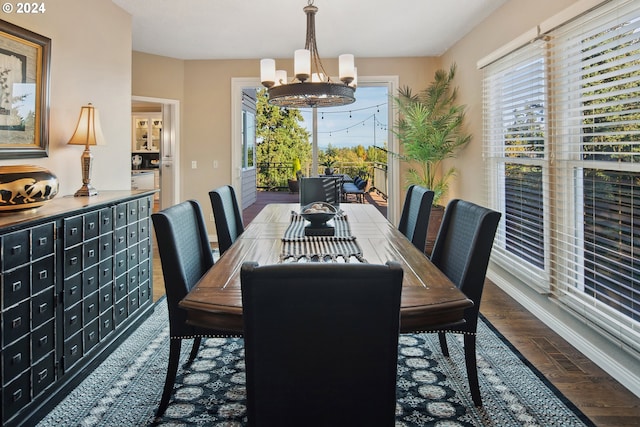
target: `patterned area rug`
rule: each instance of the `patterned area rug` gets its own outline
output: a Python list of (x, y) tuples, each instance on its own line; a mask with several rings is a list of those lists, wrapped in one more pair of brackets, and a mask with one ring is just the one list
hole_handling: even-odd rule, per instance
[[(78, 426), (241, 426), (246, 424), (243, 349), (242, 339), (209, 339), (204, 342), (194, 363), (188, 368), (179, 371), (173, 398), (163, 419), (153, 420), (164, 382), (169, 345), (166, 300), (156, 303), (155, 312), (126, 341), (38, 425), (42, 427)], [(484, 320), (479, 323), (477, 354), (480, 384), (484, 407), (474, 407), (468, 389), (461, 336), (449, 335), (450, 359), (442, 357), (436, 334), (410, 334), (400, 336), (397, 393), (396, 426), (593, 426), (591, 422), (569, 402), (532, 367)], [(182, 360), (186, 361), (192, 341), (184, 340)]]

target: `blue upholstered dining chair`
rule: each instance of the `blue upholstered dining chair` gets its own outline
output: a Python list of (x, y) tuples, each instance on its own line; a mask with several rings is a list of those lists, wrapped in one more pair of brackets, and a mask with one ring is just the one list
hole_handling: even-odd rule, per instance
[(482, 406), (477, 372), (476, 355), (476, 336), (478, 316), (485, 278), (496, 231), (501, 215), (502, 214), (469, 202), (456, 199), (449, 202), (446, 209), (430, 260), (474, 303), (473, 307), (466, 309), (464, 315), (465, 323), (461, 325), (437, 328), (442, 353), (448, 358), (449, 354), (446, 339), (446, 332), (459, 333), (463, 334), (466, 367), (470, 389), (473, 401), (476, 406)]
[(387, 265), (363, 264), (280, 264), (259, 266), (255, 263), (244, 263), (241, 269), (241, 279), (244, 331), (248, 422), (252, 426), (327, 426), (340, 425), (393, 426), (395, 422), (397, 361), (400, 305), (403, 271), (398, 263), (388, 261)]
[(431, 208), (434, 196), (434, 192), (418, 185), (411, 185), (407, 191), (400, 221), (398, 227), (399, 231), (405, 235), (421, 252), (425, 251), (426, 241)]
[(229, 185), (225, 185), (209, 192), (216, 227), (220, 256), (227, 250), (244, 231), (244, 225), (234, 189)]
[(341, 177), (301, 177), (299, 192), (300, 198), (300, 205), (304, 206), (310, 203), (318, 201), (323, 201), (331, 204), (335, 206), (339, 205), (341, 196)]
[(161, 262), (169, 314), (170, 332), (170, 351), (167, 372), (162, 396), (156, 413), (158, 417), (164, 414), (172, 394), (180, 357), (182, 339), (194, 339), (188, 362), (190, 363), (195, 359), (203, 336), (218, 336), (220, 332), (191, 326), (186, 323), (186, 313), (178, 304), (214, 263), (213, 257), (201, 208), (197, 201), (189, 200), (152, 214), (152, 218)]

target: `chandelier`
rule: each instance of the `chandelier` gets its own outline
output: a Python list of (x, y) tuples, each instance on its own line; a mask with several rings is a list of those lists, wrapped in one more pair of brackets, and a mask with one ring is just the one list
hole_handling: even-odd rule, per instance
[(339, 55), (339, 76), (340, 82), (334, 82), (325, 71), (318, 53), (315, 34), (315, 15), (319, 9), (313, 5), (313, 0), (309, 0), (307, 6), (303, 8), (307, 18), (307, 27), (305, 48), (296, 50), (294, 54), (294, 71), (295, 77), (291, 82), (287, 82), (287, 72), (283, 70), (276, 70), (274, 59), (262, 59), (260, 63), (261, 67), (261, 83), (268, 88), (268, 103), (275, 106), (296, 108), (313, 107), (326, 107), (341, 106), (353, 103), (355, 99), (354, 95), (357, 83), (356, 69), (354, 65), (354, 56), (350, 54)]

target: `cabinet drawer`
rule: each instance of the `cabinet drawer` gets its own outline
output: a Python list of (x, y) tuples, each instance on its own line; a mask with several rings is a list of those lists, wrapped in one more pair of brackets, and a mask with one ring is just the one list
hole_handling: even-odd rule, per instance
[(127, 261), (128, 253), (126, 250), (116, 254), (115, 261), (115, 276), (118, 277), (124, 274), (127, 270)]
[(138, 308), (140, 303), (139, 296), (139, 289), (137, 288), (128, 294), (128, 313), (130, 314), (135, 312)]
[(128, 291), (128, 275), (124, 274), (116, 278), (115, 282), (114, 295), (114, 302), (118, 302), (127, 295)]
[(100, 339), (103, 339), (110, 333), (114, 330), (114, 308), (110, 307), (108, 310), (101, 314), (100, 319)]
[(149, 282), (145, 282), (140, 285), (139, 290), (139, 305), (142, 306), (148, 302), (151, 298), (151, 293), (150, 284)]
[(100, 228), (99, 232), (101, 235), (110, 232), (114, 230), (114, 226), (113, 215), (114, 217), (113, 209), (111, 207), (107, 208), (101, 209), (99, 214), (100, 218)]
[(131, 245), (136, 243), (139, 241), (138, 232), (138, 222), (131, 224), (127, 227), (127, 241), (128, 247), (131, 247)]
[(83, 216), (74, 216), (76, 217), (65, 218), (63, 222), (64, 236), (64, 247), (67, 248), (74, 246), (78, 244), (82, 241), (83, 220)]
[(45, 256), (52, 254), (54, 251), (54, 231), (55, 227), (54, 223), (50, 223), (35, 227), (31, 230), (32, 260), (36, 260)]
[(139, 246), (139, 262), (141, 263), (147, 259), (149, 258), (151, 248), (150, 247), (149, 241), (150, 240), (146, 239), (140, 242), (138, 248)]
[(100, 223), (99, 216), (99, 211), (94, 211), (84, 215), (84, 234), (83, 239), (86, 240), (94, 238), (99, 235), (99, 227)]
[(117, 205), (115, 209), (115, 223), (116, 229), (127, 226), (127, 206), (126, 202), (121, 204)]
[(99, 317), (99, 292), (96, 292), (91, 295), (85, 298), (82, 303), (83, 305), (83, 325), (86, 325)]
[(128, 287), (128, 292), (131, 292), (138, 287), (139, 283), (138, 266), (134, 266), (128, 273), (128, 281), (127, 279)]
[(127, 269), (130, 269), (138, 265), (138, 257), (139, 245), (136, 243), (134, 243), (129, 245), (129, 247), (127, 255)]
[(77, 275), (72, 277), (64, 280), (64, 284), (63, 305), (65, 309), (70, 307), (80, 301), (82, 297), (82, 293), (81, 289), (82, 285), (82, 278), (81, 273)]
[(102, 260), (113, 255), (114, 251), (113, 250), (113, 234), (108, 234), (100, 236), (99, 253), (99, 259)]
[(3, 364), (3, 377), (2, 381), (5, 386), (17, 377), (30, 366), (30, 343), (29, 336), (25, 336), (25, 337), (4, 349), (2, 354)]
[(41, 394), (50, 385), (55, 381), (55, 354), (51, 353), (50, 355), (33, 366), (31, 370), (32, 374), (33, 396), (35, 397)]
[(5, 422), (9, 420), (20, 410), (30, 402), (30, 372), (28, 371), (21, 375), (15, 380), (2, 389), (3, 399), (2, 417)]
[(86, 296), (98, 290), (99, 286), (99, 265), (97, 264), (85, 270), (82, 274), (83, 292), (83, 296)]
[(32, 288), (31, 292), (34, 294), (53, 285), (55, 278), (55, 259), (53, 255), (39, 260), (33, 263), (32, 268), (32, 278), (31, 283)]
[(113, 306), (113, 286), (111, 283), (100, 288), (99, 295), (99, 309), (100, 313), (102, 313), (109, 309)]
[(138, 210), (139, 209), (137, 200), (135, 200), (127, 203), (127, 222), (130, 224), (138, 221)]
[(84, 353), (87, 354), (91, 349), (97, 345), (100, 339), (99, 329), (100, 323), (100, 319), (96, 318), (93, 322), (88, 325), (83, 329), (84, 339)]
[(26, 265), (5, 273), (3, 278), (2, 276), (2, 307), (7, 308), (29, 297), (30, 293), (30, 270), (29, 265)]
[(146, 260), (142, 261), (139, 265), (138, 272), (139, 270), (139, 282), (142, 283), (142, 282), (150, 280), (151, 264), (151, 259), (147, 258)]
[(29, 243), (29, 230), (23, 230), (11, 233), (2, 236), (2, 270), (6, 271), (28, 262), (30, 258)]
[(115, 252), (118, 253), (127, 249), (127, 228), (125, 227), (123, 228), (117, 229), (115, 232)]
[(34, 296), (31, 300), (31, 314), (32, 328), (34, 329), (49, 320), (54, 318), (55, 314), (54, 306), (55, 302), (55, 291), (54, 287), (50, 287), (49, 289)]
[(30, 316), (29, 318), (30, 303), (28, 299), (18, 305), (2, 313), (2, 325), (3, 347), (7, 346), (11, 343), (27, 335), (30, 329)]
[(114, 276), (113, 271), (113, 259), (114, 258), (110, 257), (106, 259), (102, 259), (99, 266), (99, 286), (102, 286), (113, 281)]
[(82, 303), (79, 303), (64, 311), (63, 337), (66, 339), (71, 336), (80, 330), (82, 326)]
[(78, 273), (82, 270), (82, 266), (83, 246), (79, 245), (68, 249), (65, 249), (64, 254), (64, 277), (67, 278), (72, 276)]
[[(138, 219), (141, 220), (145, 218), (148, 218), (149, 214), (150, 199), (148, 198), (138, 199)], [(155, 180), (155, 175), (154, 178)]]
[(55, 322), (52, 320), (41, 326), (32, 332), (31, 338), (32, 354), (32, 359), (34, 362), (39, 360), (50, 352), (54, 351), (55, 341)]
[(100, 240), (96, 238), (92, 240), (86, 241), (83, 244), (83, 265), (85, 269), (99, 263), (99, 254)]
[(63, 364), (65, 372), (82, 357), (83, 352), (82, 347), (83, 333), (77, 333), (77, 334), (68, 339), (64, 343), (64, 349)]
[(117, 327), (125, 321), (128, 315), (127, 307), (128, 303), (128, 299), (124, 297), (121, 301), (117, 302), (114, 308), (114, 326)]
[(144, 219), (138, 222), (138, 231), (139, 239), (141, 240), (149, 238), (150, 232), (148, 219)]

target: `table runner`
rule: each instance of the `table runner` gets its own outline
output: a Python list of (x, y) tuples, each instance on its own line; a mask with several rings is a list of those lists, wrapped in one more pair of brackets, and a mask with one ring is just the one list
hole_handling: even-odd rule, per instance
[(304, 230), (308, 223), (299, 213), (292, 211), (290, 223), (282, 239), (282, 244), (281, 262), (289, 261), (298, 262), (310, 261), (315, 262), (349, 262), (353, 258), (360, 262), (366, 262), (362, 256), (362, 251), (351, 231), (346, 215), (339, 213), (332, 220), (335, 231), (334, 236), (306, 236)]

